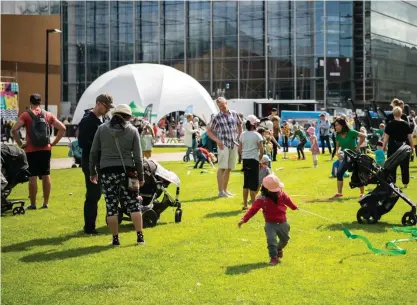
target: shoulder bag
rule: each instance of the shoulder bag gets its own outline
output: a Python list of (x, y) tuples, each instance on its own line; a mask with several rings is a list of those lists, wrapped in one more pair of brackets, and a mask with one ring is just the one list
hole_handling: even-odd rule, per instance
[(126, 179), (127, 189), (130, 191), (136, 192), (139, 191), (139, 186), (140, 188), (139, 181), (139, 180), (136, 174), (137, 173), (128, 173), (126, 169), (123, 157), (120, 150), (118, 138), (116, 136), (114, 137), (116, 145), (126, 176)]

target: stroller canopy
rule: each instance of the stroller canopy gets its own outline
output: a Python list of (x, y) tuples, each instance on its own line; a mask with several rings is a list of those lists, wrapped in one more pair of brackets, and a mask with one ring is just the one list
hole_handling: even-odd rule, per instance
[(27, 170), (29, 168), (25, 152), (21, 149), (15, 146), (4, 144), (1, 147), (1, 155), (2, 171), (5, 176), (7, 180), (14, 179), (19, 172)]

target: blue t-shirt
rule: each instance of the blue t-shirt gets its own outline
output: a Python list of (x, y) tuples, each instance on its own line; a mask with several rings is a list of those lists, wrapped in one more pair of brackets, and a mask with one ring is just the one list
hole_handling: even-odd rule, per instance
[(382, 149), (379, 149), (375, 150), (375, 159), (378, 164), (383, 163), (385, 160), (385, 153)]

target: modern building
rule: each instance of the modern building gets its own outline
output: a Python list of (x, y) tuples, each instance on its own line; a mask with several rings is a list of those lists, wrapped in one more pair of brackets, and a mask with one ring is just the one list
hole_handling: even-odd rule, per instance
[(397, 97), (417, 107), (417, 3), (412, 1), (141, 1), (36, 1), (43, 3), (43, 10), (37, 9), (33, 2), (14, 2), (2, 1), (2, 14), (31, 13), (60, 14), (62, 34), (62, 102), (70, 102), (72, 112), (84, 91), (99, 75), (120, 66), (132, 63), (157, 63), (172, 66), (193, 76), (214, 96), (224, 90), (226, 97), (236, 99), (271, 99), (271, 104), (277, 100), (316, 100), (320, 107), (349, 107), (348, 99), (352, 99), (358, 107), (369, 106), (372, 100), (387, 107), (392, 98)]

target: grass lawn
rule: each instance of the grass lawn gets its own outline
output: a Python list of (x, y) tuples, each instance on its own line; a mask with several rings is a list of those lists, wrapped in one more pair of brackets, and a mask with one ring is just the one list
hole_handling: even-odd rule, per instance
[[(173, 153), (180, 152), (184, 152), (185, 155), (186, 148), (182, 147), (154, 147), (152, 151), (153, 154)], [(57, 146), (52, 149), (52, 158), (68, 158), (68, 147), (66, 146)]]
[[(190, 169), (179, 161), (163, 164), (178, 174), (182, 181), (183, 223), (174, 224), (174, 210), (168, 209), (162, 215), (158, 226), (144, 231), (147, 245), (135, 246), (135, 235), (131, 222), (123, 222), (121, 226), (121, 248), (112, 248), (107, 245), (111, 238), (104, 223), (105, 207), (103, 199), (99, 206), (98, 229), (102, 234), (92, 237), (82, 235), (83, 215), (84, 179), (80, 169), (56, 170), (52, 172), (53, 191), (49, 210), (28, 211), (26, 215), (2, 217), (2, 304), (250, 304), (416, 304), (417, 288), (417, 242), (401, 243), (407, 254), (402, 256), (379, 256), (370, 252), (361, 240), (347, 240), (341, 229), (341, 225), (298, 211), (288, 210), (287, 216), (291, 227), (291, 241), (285, 250), (283, 263), (270, 268), (263, 227), (264, 221), (261, 212), (239, 230), (236, 225), (241, 216), (241, 190), (243, 178), (239, 171), (232, 172), (230, 190), (238, 194), (234, 199), (216, 199), (216, 174), (210, 170), (206, 173)], [(325, 200), (335, 193), (336, 181), (328, 178), (331, 165), (327, 156), (320, 158), (319, 168), (313, 169), (310, 155), (307, 161), (280, 160), (272, 166), (285, 168), (276, 172), (285, 184), (285, 189), (301, 208), (344, 223), (353, 233), (365, 235), (376, 248), (384, 248), (385, 242), (399, 238), (408, 238), (406, 234), (392, 232), (391, 225), (399, 225), (402, 215), (410, 208), (400, 200), (392, 211), (383, 217), (378, 225), (359, 225), (356, 221), (359, 190), (345, 187), (345, 198), (331, 203)], [(417, 202), (417, 180), (413, 178), (406, 193)], [(26, 185), (15, 188), (11, 198), (27, 198), (27, 190)], [(417, 177), (417, 169), (414, 162), (410, 174)]]

